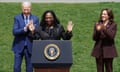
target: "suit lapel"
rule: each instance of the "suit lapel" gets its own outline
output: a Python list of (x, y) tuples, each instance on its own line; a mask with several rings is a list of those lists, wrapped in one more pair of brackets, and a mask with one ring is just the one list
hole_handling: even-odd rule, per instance
[(31, 13), (30, 16), (30, 20), (33, 20), (33, 17)]
[(33, 24), (35, 24), (35, 20), (32, 14), (30, 14), (30, 20), (33, 20)]
[(108, 30), (111, 25), (110, 22), (109, 22), (106, 27)]
[(20, 15), (20, 20), (22, 25), (25, 26), (25, 24), (23, 14)]

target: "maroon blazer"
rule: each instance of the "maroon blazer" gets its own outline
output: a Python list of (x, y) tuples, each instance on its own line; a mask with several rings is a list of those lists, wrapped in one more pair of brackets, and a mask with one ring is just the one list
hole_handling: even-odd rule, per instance
[[(96, 24), (94, 28), (93, 39), (95, 42), (95, 44), (92, 52), (92, 56), (97, 57), (95, 58), (99, 58), (101, 56), (104, 58), (113, 58), (118, 56), (116, 49), (114, 40), (116, 33), (117, 29), (117, 25), (114, 23), (110, 24), (112, 23), (108, 23), (105, 30), (101, 31), (98, 32), (96, 29)], [(99, 24), (101, 24), (100, 22)]]

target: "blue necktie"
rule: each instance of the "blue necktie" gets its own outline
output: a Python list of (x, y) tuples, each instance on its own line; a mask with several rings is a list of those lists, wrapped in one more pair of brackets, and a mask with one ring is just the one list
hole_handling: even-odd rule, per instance
[[(24, 20), (25, 23), (25, 27), (27, 23), (28, 25), (28, 16), (26, 16)], [(25, 46), (27, 46), (27, 36), (25, 39)]]
[(28, 16), (26, 16), (25, 19), (25, 26), (28, 22)]

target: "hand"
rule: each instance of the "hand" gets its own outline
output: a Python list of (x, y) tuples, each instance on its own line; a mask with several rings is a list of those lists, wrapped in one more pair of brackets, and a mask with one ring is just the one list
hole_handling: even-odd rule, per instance
[(97, 31), (100, 31), (101, 29), (101, 25), (98, 25), (97, 23), (96, 27)]
[(70, 32), (72, 31), (74, 25), (71, 20), (70, 22), (69, 20), (67, 27), (67, 31)]
[(32, 32), (34, 32), (35, 28), (36, 27), (32, 24), (29, 25), (29, 30)]
[(33, 29), (31, 27), (33, 24), (33, 20), (31, 20), (27, 23), (29, 24), (26, 24), (25, 28), (24, 26), (24, 31), (27, 31), (29, 28), (30, 31), (33, 31), (31, 30), (30, 29), (30, 28)]
[(33, 25), (33, 20), (30, 20), (29, 23), (29, 27), (28, 27), (31, 32), (34, 32), (35, 28), (34, 23)]
[(26, 26), (26, 29), (28, 29), (30, 24), (28, 24), (30, 23), (26, 24), (25, 28)]
[(26, 33), (28, 29), (30, 24), (28, 24), (30, 23), (26, 24), (25, 28), (24, 26), (24, 30)]
[(28, 29), (31, 24), (33, 24), (33, 20), (30, 20), (28, 23), (28, 25), (27, 23), (25, 27)]
[(98, 31), (103, 30), (105, 30), (105, 26), (102, 24), (98, 24), (97, 23), (96, 28)]

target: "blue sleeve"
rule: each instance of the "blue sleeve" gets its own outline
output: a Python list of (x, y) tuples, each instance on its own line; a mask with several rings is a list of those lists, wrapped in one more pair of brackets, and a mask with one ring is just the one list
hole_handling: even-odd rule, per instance
[(35, 31), (37, 31), (39, 26), (39, 19), (38, 16), (35, 22)]
[(13, 32), (13, 35), (16, 35), (14, 36), (18, 35), (22, 35), (26, 33), (24, 30), (24, 27), (20, 27), (20, 24), (17, 18), (15, 17), (14, 18)]

